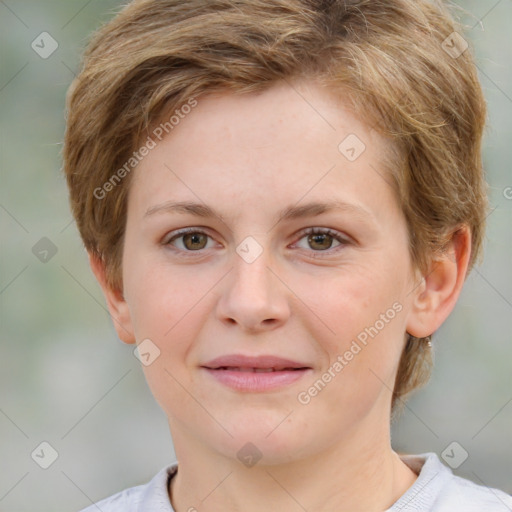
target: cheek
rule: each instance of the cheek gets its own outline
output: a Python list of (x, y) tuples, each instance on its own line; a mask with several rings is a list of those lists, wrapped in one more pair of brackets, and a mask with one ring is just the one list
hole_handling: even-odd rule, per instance
[(294, 289), (310, 311), (309, 315), (310, 327), (318, 331), (322, 327), (324, 332), (332, 337), (340, 336), (344, 338), (357, 335), (364, 328), (378, 320), (380, 314), (391, 308), (395, 302), (400, 301), (401, 291), (401, 284), (398, 276), (379, 266), (378, 262), (371, 265), (353, 265), (340, 269), (323, 279), (316, 276), (301, 277), (297, 279)]
[(135, 299), (131, 307), (135, 336), (138, 342), (148, 338), (158, 347), (159, 355), (150, 365), (142, 366), (147, 382), (157, 402), (169, 415), (174, 411), (187, 410), (191, 405), (190, 395), (186, 391), (189, 387), (189, 370), (185, 363), (193, 346), (193, 340), (198, 338), (201, 327), (201, 317), (205, 314), (204, 305), (200, 300), (211, 286), (191, 286), (189, 276), (186, 277), (176, 269), (171, 273), (169, 268), (148, 265), (146, 272), (139, 272), (137, 280), (131, 288), (132, 295)]
[[(386, 382), (391, 382), (402, 350), (405, 328), (406, 307), (403, 303), (403, 277), (395, 270), (376, 264), (366, 267), (361, 265), (339, 273), (328, 282), (320, 280), (307, 280), (309, 286), (302, 288), (301, 293), (307, 298), (306, 303), (310, 310), (301, 315), (301, 320), (306, 329), (310, 331), (327, 356), (324, 371), (330, 368), (337, 375), (345, 375), (340, 379), (335, 379), (342, 386), (354, 387), (350, 383), (356, 382), (360, 384), (357, 393), (363, 393), (368, 384), (375, 392), (383, 386), (376, 375)], [(341, 355), (343, 369), (337, 372), (332, 366)]]
[[(189, 379), (188, 370), (184, 364), (192, 347), (191, 340), (197, 337), (201, 325), (197, 315), (201, 313), (202, 306), (197, 296), (200, 290), (190, 286), (190, 279), (185, 280), (178, 270), (172, 273), (172, 280), (168, 277), (171, 269), (148, 264), (144, 267), (138, 267), (137, 280), (130, 283), (130, 297), (134, 299), (130, 305), (132, 323), (136, 340), (140, 342), (148, 338), (156, 345), (158, 356), (148, 365), (142, 365), (142, 369), (151, 392), (161, 407), (170, 415), (174, 411), (187, 410), (190, 406), (190, 396), (186, 391)], [(209, 288), (205, 287), (201, 294), (204, 294)]]
[(183, 275), (179, 268), (172, 269), (164, 263), (146, 257), (132, 253), (124, 263), (126, 299), (129, 304), (132, 323), (137, 340), (154, 337), (164, 342), (167, 338), (172, 337), (176, 328), (186, 317), (193, 304), (194, 296), (198, 294), (190, 284), (190, 279)]

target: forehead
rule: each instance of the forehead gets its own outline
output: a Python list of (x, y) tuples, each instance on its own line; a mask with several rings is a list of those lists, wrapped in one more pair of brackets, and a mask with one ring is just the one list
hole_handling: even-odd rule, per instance
[(261, 92), (246, 94), (218, 93), (199, 96), (195, 107), (180, 117), (179, 123), (171, 129), (165, 124), (168, 118), (164, 117), (160, 126), (165, 135), (159, 140), (152, 134), (155, 146), (135, 169), (130, 194), (131, 207), (144, 212), (155, 204), (174, 199), (198, 202), (214, 202), (220, 207), (230, 204), (239, 209), (258, 201), (261, 207), (281, 210), (286, 204), (296, 203), (303, 198), (309, 201), (327, 198), (343, 200), (344, 195), (354, 195), (356, 190), (366, 190), (368, 206), (378, 206), (384, 196), (382, 188), (390, 187), (389, 180), (385, 179), (383, 167), (386, 145), (383, 138), (346, 108), (341, 100), (313, 82), (304, 81), (295, 83), (281, 82)]

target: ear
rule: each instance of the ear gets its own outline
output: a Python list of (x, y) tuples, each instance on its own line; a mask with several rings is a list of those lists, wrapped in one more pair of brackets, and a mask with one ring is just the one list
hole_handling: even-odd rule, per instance
[(127, 303), (124, 298), (122, 291), (113, 289), (107, 282), (104, 262), (100, 259), (91, 253), (88, 253), (90, 267), (99, 283), (102, 289), (106, 299), (108, 309), (118, 336), (122, 341), (128, 344), (136, 343), (132, 325), (130, 311)]
[(459, 296), (466, 277), (471, 249), (471, 234), (468, 226), (464, 225), (452, 233), (452, 234), (443, 250), (433, 256), (428, 273), (422, 277), (422, 282), (414, 291), (413, 303), (407, 323), (407, 332), (413, 336), (422, 338), (430, 335), (439, 328), (449, 315), (453, 309)]

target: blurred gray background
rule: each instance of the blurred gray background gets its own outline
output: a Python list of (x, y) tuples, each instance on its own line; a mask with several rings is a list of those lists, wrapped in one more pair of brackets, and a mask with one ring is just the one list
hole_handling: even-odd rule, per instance
[[(64, 99), (87, 36), (122, 4), (114, 0), (0, 0), (0, 153), (1, 175), (0, 202), (1, 247), (0, 264), (0, 512), (46, 512), (75, 511), (117, 491), (149, 480), (160, 468), (175, 460), (167, 420), (150, 393), (132, 349), (118, 341), (106, 309), (101, 291), (89, 269), (85, 253), (70, 213), (60, 154), (65, 122)], [(474, 48), (489, 108), (489, 122), (484, 145), (484, 156), (493, 212), (489, 215), (484, 262), (471, 273), (455, 311), (434, 338), (436, 366), (429, 386), (415, 395), (393, 428), (393, 445), (398, 452), (420, 453), (434, 450), (441, 456), (447, 446), (459, 461), (468, 453), (468, 457), (454, 472), (475, 482), (512, 492), (512, 171), (512, 45), (510, 35), (512, 0), (458, 1), (465, 10), (466, 37)]]

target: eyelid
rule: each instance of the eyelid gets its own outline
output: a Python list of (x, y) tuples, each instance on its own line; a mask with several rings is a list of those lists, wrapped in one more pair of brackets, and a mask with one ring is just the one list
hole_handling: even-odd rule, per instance
[[(190, 227), (174, 230), (166, 234), (163, 239), (162, 244), (163, 246), (171, 245), (170, 242), (181, 237), (190, 233), (196, 233), (203, 234), (207, 236), (212, 239), (214, 239), (207, 227), (198, 226), (196, 227)], [(190, 253), (197, 252), (201, 252), (199, 251), (185, 251)], [(178, 251), (183, 252), (182, 249)]]
[(298, 243), (305, 236), (312, 234), (321, 234), (330, 236), (340, 244), (338, 246), (321, 251), (307, 250), (307, 252), (316, 258), (326, 257), (338, 252), (348, 245), (354, 243), (353, 239), (347, 235), (334, 229), (315, 226), (303, 229), (295, 236), (298, 238), (294, 245)]
[(300, 236), (299, 239), (306, 235), (311, 234), (326, 234), (336, 239), (341, 242), (348, 243), (353, 241), (351, 237), (344, 233), (334, 229), (325, 227), (313, 226), (314, 227), (305, 228), (299, 232), (296, 236)]

